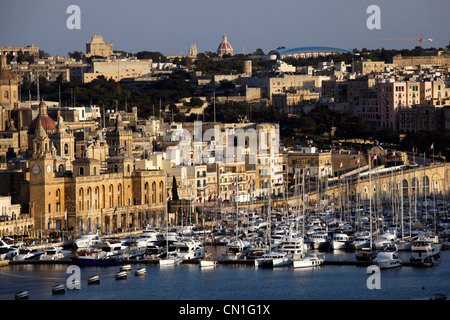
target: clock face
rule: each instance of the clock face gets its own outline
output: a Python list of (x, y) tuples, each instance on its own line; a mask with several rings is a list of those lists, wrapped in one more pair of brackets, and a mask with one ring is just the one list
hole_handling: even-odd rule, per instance
[(47, 165), (47, 173), (50, 174), (52, 169), (50, 165)]
[(34, 165), (31, 170), (33, 171), (31, 172), (35, 175), (39, 174), (41, 170), (41, 169), (38, 165)]

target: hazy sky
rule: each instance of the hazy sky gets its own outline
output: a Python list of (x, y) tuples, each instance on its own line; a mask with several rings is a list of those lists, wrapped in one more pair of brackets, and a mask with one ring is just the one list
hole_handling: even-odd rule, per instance
[[(235, 53), (251, 53), (260, 47), (266, 53), (280, 46), (290, 47), (305, 46), (329, 46), (353, 49), (373, 48), (414, 48), (418, 41), (381, 41), (376, 38), (418, 38), (422, 33), (425, 38), (433, 38), (434, 42), (425, 42), (424, 47), (446, 47), (450, 40), (450, 0), (442, 0), (266, 0), (79, 0), (0, 0), (0, 46), (25, 46), (34, 44), (52, 55), (67, 56), (68, 52), (76, 50), (86, 52), (85, 44), (94, 35), (102, 35), (105, 41), (112, 41), (115, 49), (131, 52), (146, 51), (158, 51), (165, 55), (187, 54), (190, 45), (195, 42), (200, 52), (215, 51), (226, 33)], [(381, 30), (369, 30), (365, 24), (369, 16), (366, 12), (369, 5), (379, 5), (381, 13)], [(81, 11), (81, 30), (71, 30), (66, 27), (66, 22), (70, 15), (65, 12), (70, 5), (78, 5)]]

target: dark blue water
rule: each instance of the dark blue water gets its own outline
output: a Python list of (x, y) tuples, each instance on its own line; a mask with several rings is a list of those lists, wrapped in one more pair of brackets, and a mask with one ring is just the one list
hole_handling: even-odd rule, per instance
[[(450, 251), (442, 251), (441, 256), (441, 264), (431, 268), (403, 266), (399, 268), (381, 271), (381, 289), (368, 289), (366, 283), (369, 276), (366, 272), (367, 267), (326, 265), (315, 269), (295, 269), (291, 267), (272, 269), (256, 269), (251, 265), (221, 265), (212, 269), (202, 269), (194, 264), (187, 264), (171, 267), (161, 267), (157, 265), (134, 264), (126, 280), (116, 280), (114, 276), (120, 267), (89, 267), (81, 268), (81, 288), (77, 290), (68, 290), (62, 295), (53, 295), (51, 289), (56, 284), (65, 284), (71, 273), (66, 273), (68, 265), (12, 265), (0, 268), (0, 300), (12, 300), (16, 292), (24, 290), (29, 291), (29, 300), (403, 300), (429, 298), (436, 292), (444, 292), (450, 295)], [(328, 253), (326, 260), (354, 259), (354, 253)], [(87, 285), (87, 278), (92, 275), (100, 275), (101, 281), (99, 285)], [(134, 270), (144, 266), (147, 271), (147, 276), (139, 277), (134, 275)], [(405, 260), (409, 259), (410, 253), (404, 252), (399, 256)]]

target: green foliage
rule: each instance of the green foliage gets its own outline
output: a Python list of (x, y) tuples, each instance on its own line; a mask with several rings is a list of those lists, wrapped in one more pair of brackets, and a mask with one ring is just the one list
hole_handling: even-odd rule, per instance
[[(401, 150), (406, 150), (410, 152), (414, 149), (416, 152), (416, 156), (425, 153), (429, 156), (434, 153), (437, 157), (439, 154), (446, 157), (448, 160), (450, 156), (450, 136), (440, 132), (434, 131), (419, 131), (421, 132), (407, 134), (405, 138), (404, 137), (400, 143)], [(432, 144), (434, 146), (433, 150), (429, 150)]]
[[(174, 74), (163, 80), (158, 81), (147, 87), (141, 87), (133, 85), (123, 84), (110, 79), (106, 80), (102, 75), (89, 83), (82, 83), (78, 80), (72, 81), (68, 83), (52, 83), (46, 84), (41, 79), (40, 86), (40, 94), (48, 100), (59, 101), (59, 84), (61, 91), (61, 100), (64, 105), (70, 105), (75, 101), (76, 106), (94, 104), (109, 107), (115, 107), (117, 103), (121, 109), (126, 99), (128, 105), (138, 106), (140, 116), (145, 117), (151, 115), (154, 106), (159, 108), (159, 102), (165, 105), (174, 103), (185, 97), (189, 97), (193, 95), (193, 89), (185, 80), (184, 74)], [(32, 95), (36, 96), (36, 84), (26, 80), (25, 85), (21, 87), (23, 96), (28, 96), (28, 90), (30, 90)]]

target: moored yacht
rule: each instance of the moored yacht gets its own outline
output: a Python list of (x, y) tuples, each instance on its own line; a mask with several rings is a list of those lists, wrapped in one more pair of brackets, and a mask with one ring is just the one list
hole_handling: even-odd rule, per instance
[(350, 238), (346, 233), (338, 232), (336, 233), (334, 233), (331, 241), (331, 245), (333, 250), (344, 250), (349, 248), (350, 244)]
[(314, 267), (318, 266), (323, 265), (324, 261), (325, 261), (324, 257), (321, 256), (316, 253), (308, 253), (305, 257), (298, 259), (294, 259), (292, 263), (294, 268), (301, 268)]
[(199, 259), (204, 257), (204, 250), (203, 245), (200, 241), (196, 241), (190, 238), (185, 238), (174, 242), (172, 244), (169, 248), (169, 252), (175, 252), (177, 256), (183, 260), (188, 260)]
[(94, 234), (86, 234), (82, 235), (77, 239), (73, 242), (75, 243), (73, 244), (76, 249), (87, 248), (101, 243), (101, 241), (97, 233)]
[(20, 247), (18, 253), (16, 256), (14, 256), (13, 260), (39, 260), (40, 256), (45, 252), (32, 248), (24, 247)]
[(368, 231), (363, 231), (359, 233), (356, 233), (354, 239), (350, 244), (351, 247), (355, 250), (357, 250), (370, 246), (370, 232)]
[(262, 255), (261, 257), (254, 260), (255, 266), (256, 267), (269, 268), (273, 268), (285, 266), (292, 264), (292, 260), (288, 257), (286, 253), (279, 252), (277, 251), (272, 251), (274, 252), (269, 252)]
[(393, 245), (397, 237), (395, 230), (388, 230), (385, 232), (377, 236), (373, 243), (374, 248), (380, 250), (388, 246)]
[(295, 258), (302, 258), (309, 249), (309, 245), (305, 243), (303, 238), (299, 237), (290, 237), (283, 240), (280, 247), (278, 251), (283, 253), (287, 253), (288, 257)]
[(312, 248), (314, 249), (321, 250), (328, 250), (330, 246), (330, 238), (327, 232), (325, 231), (318, 231), (308, 235), (309, 240)]
[(379, 266), (381, 268), (379, 269), (394, 268), (399, 267), (402, 265), (402, 261), (399, 259), (398, 255), (398, 251), (396, 247), (396, 246), (391, 245), (386, 247), (381, 251), (378, 253), (375, 259), (373, 259), (373, 263)]
[(438, 236), (433, 237), (421, 235), (416, 239), (412, 245), (411, 250), (412, 253), (410, 258), (410, 262), (416, 264), (420, 264), (426, 266), (431, 266), (439, 263), (440, 256), (441, 244), (438, 239)]
[(39, 260), (51, 261), (60, 260), (65, 258), (69, 256), (69, 252), (65, 253), (61, 247), (56, 247), (52, 246), (43, 249), (43, 253), (39, 258)]

